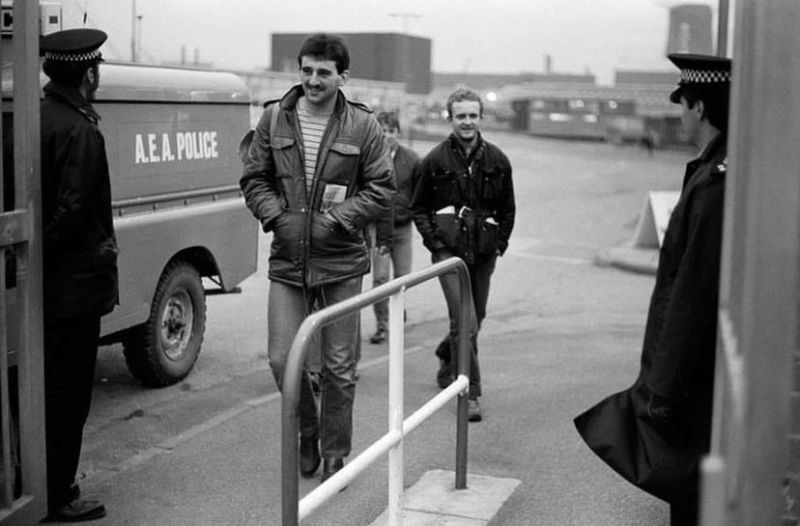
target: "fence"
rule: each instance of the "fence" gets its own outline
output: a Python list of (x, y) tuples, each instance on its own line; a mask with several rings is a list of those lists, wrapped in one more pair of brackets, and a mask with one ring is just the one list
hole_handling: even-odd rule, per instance
[[(465, 263), (460, 258), (450, 258), (414, 273), (401, 277), (351, 298), (311, 314), (302, 323), (294, 340), (287, 359), (282, 392), (282, 525), (295, 526), (315, 509), (339, 491), (384, 453), (389, 452), (389, 525), (396, 526), (402, 522), (403, 462), (402, 449), (404, 436), (416, 428), (451, 399), (458, 396), (456, 443), (455, 489), (466, 489), (467, 439), (467, 396), (470, 352), (468, 342), (469, 307), (472, 303), (469, 277)], [(389, 431), (347, 464), (344, 468), (298, 502), (298, 437), (297, 410), (302, 369), (311, 340), (322, 327), (339, 318), (388, 297), (390, 302), (389, 361)], [(458, 358), (458, 376), (455, 382), (403, 421), (403, 308), (405, 291), (409, 288), (450, 272), (457, 272), (462, 300), (459, 315)]]

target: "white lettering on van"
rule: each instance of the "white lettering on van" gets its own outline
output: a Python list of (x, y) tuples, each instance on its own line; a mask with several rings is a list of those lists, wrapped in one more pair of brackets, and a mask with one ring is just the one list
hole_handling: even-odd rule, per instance
[(143, 134), (139, 133), (135, 134), (135, 164), (166, 162), (189, 160), (207, 160), (219, 158), (218, 141), (217, 131), (186, 131), (172, 134), (166, 133), (161, 133), (161, 140), (159, 146), (158, 134), (154, 133)]
[(141, 134), (136, 134), (135, 139), (135, 164), (145, 163), (149, 162), (148, 158), (145, 153), (144, 143)]
[(173, 161), (175, 158), (171, 151), (171, 147), (169, 139), (169, 134), (165, 133), (162, 133), (162, 154), (161, 156), (163, 161)]
[(177, 152), (178, 160), (183, 160), (184, 153), (185, 149), (185, 141), (184, 134), (180, 133), (176, 135)]
[(161, 159), (157, 152), (156, 145), (156, 134), (150, 133), (149, 132), (148, 136), (149, 158), (150, 162), (159, 162)]

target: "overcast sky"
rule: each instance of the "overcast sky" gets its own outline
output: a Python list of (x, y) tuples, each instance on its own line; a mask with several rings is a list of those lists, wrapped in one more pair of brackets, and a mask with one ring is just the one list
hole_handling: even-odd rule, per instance
[[(432, 68), (440, 72), (543, 72), (545, 67), (545, 55), (551, 55), (553, 71), (567, 73), (593, 72), (600, 83), (611, 83), (615, 69), (671, 70), (665, 54), (670, 5), (699, 2), (716, 8), (715, 0), (542, 0), (62, 0), (64, 28), (81, 27), (86, 12), (86, 26), (100, 28), (109, 33), (109, 40), (102, 50), (108, 59), (128, 60), (131, 56), (132, 6), (135, 2), (140, 17), (141, 57), (152, 62), (179, 61), (184, 45), (188, 61), (193, 60), (196, 52), (200, 60), (225, 69), (247, 69), (268, 67), (270, 63), (270, 35), (274, 32), (404, 32), (432, 39)], [(350, 73), (357, 78), (357, 64), (352, 64)]]

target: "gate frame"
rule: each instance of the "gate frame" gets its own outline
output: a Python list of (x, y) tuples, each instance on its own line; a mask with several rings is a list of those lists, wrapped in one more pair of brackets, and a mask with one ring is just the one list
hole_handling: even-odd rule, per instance
[(781, 523), (785, 504), (782, 483), (788, 469), (788, 434), (793, 423), (791, 398), (800, 316), (797, 294), (800, 264), (800, 216), (797, 205), (800, 198), (800, 149), (796, 148), (800, 132), (800, 92), (791, 89), (800, 79), (800, 35), (795, 28), (800, 24), (800, 5), (795, 0), (735, 1), (734, 54), (729, 142), (730, 169), (727, 176), (720, 288), (713, 425), (710, 455), (703, 460), (701, 486), (701, 525), (750, 526)]
[(10, 418), (9, 367), (16, 367), (19, 416), (20, 485), (21, 495), (14, 499), (14, 489), (8, 476), (0, 492), (0, 526), (37, 524), (47, 513), (46, 492), (46, 461), (44, 403), (42, 280), (40, 143), (39, 2), (20, 0), (13, 3), (14, 36), (10, 39), (5, 38), (0, 46), (12, 46), (14, 84), (13, 89), (13, 134), (14, 173), (1, 176), (14, 178), (14, 209), (5, 213), (0, 203), (0, 315), (2, 326), (7, 327), (9, 294), (5, 288), (5, 252), (13, 248), (16, 259), (16, 306), (18, 326), (13, 328), (19, 336), (16, 353), (9, 353), (8, 330), (0, 332), (0, 400), (2, 405), (3, 469), (6, 474), (12, 469), (8, 442), (13, 431)]

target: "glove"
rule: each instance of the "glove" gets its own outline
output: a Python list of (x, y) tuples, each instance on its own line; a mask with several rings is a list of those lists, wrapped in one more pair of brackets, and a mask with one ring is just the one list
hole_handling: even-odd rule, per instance
[(388, 255), (391, 251), (389, 247), (386, 245), (381, 245), (377, 247), (377, 254), (380, 256), (384, 256)]

